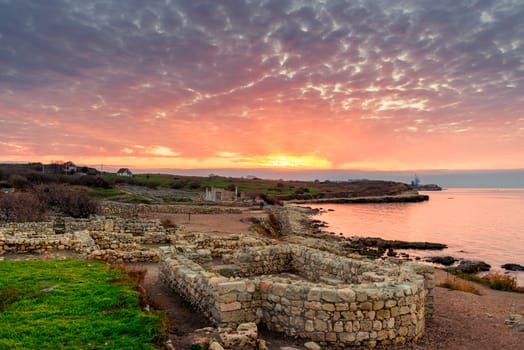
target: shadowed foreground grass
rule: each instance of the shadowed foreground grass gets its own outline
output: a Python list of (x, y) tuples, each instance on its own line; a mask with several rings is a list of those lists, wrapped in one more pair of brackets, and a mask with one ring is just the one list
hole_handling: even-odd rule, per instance
[(135, 286), (123, 271), (110, 268), (100, 262), (68, 260), (70, 261), (46, 261), (0, 262), (0, 349), (154, 349), (153, 343), (159, 339), (162, 320), (161, 315), (153, 313), (146, 314), (139, 308), (139, 293), (134, 290)]

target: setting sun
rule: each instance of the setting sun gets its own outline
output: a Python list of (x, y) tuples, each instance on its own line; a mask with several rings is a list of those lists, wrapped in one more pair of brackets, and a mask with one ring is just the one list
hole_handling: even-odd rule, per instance
[(255, 161), (253, 165), (257, 165), (265, 167), (288, 168), (300, 168), (304, 169), (329, 168), (331, 164), (325, 159), (320, 158), (316, 156), (307, 155), (305, 156), (301, 156), (282, 154), (271, 154), (266, 156), (256, 157)]

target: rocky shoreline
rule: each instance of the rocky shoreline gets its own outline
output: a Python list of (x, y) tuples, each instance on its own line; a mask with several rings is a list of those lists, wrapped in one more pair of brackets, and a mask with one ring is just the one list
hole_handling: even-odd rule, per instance
[(295, 200), (289, 201), (289, 203), (302, 204), (357, 204), (390, 203), (404, 203), (421, 202), (429, 200), (429, 196), (416, 193), (417, 194), (408, 194), (385, 196), (354, 197), (344, 198), (324, 198), (301, 200)]
[[(338, 236), (333, 232), (327, 231), (328, 225), (326, 222), (312, 218), (324, 209), (319, 209), (307, 207), (300, 207), (307, 210), (307, 219), (303, 221), (315, 234), (333, 236), (341, 240), (342, 244), (348, 249), (352, 250), (356, 253), (374, 259), (384, 257), (399, 257), (406, 260), (411, 260), (411, 257), (406, 252), (397, 252), (397, 250), (431, 250), (429, 251), (442, 250), (448, 248), (447, 244), (431, 242), (415, 242), (396, 240), (388, 240), (377, 237), (358, 237), (360, 236), (346, 237)], [(487, 263), (480, 257), (476, 259), (464, 259), (442, 254), (441, 256), (432, 256), (424, 258), (416, 256), (414, 260), (420, 260), (445, 267), (448, 272), (459, 274), (475, 274), (481, 272), (489, 272), (492, 266)], [(524, 266), (514, 263), (507, 263), (500, 266), (504, 271), (520, 272), (524, 271)], [(382, 203), (378, 201), (374, 202), (361, 201), (363, 202), (343, 202), (346, 203)], [(327, 200), (321, 204), (335, 204)], [(311, 204), (319, 204), (317, 203), (308, 202)], [(384, 203), (390, 199), (385, 199)]]

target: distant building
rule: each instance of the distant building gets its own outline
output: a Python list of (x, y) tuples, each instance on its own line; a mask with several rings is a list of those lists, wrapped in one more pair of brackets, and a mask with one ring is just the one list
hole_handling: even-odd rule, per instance
[(76, 173), (77, 169), (76, 165), (71, 161), (67, 161), (69, 162), (65, 162), (62, 166), (63, 168), (63, 172), (65, 172), (67, 174), (72, 174)]
[(222, 188), (218, 188), (212, 187), (210, 188), (206, 188), (203, 199), (206, 201), (211, 201), (215, 202), (220, 201), (233, 201), (237, 200), (238, 192), (237, 188), (236, 186), (234, 191), (232, 191)]
[(133, 176), (133, 173), (127, 168), (120, 168), (117, 172), (117, 176)]

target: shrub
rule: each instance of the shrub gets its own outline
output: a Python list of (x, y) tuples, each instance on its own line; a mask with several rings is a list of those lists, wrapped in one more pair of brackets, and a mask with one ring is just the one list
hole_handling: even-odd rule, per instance
[(169, 186), (173, 189), (183, 189), (188, 183), (188, 181), (184, 180), (176, 180)]
[(61, 212), (72, 217), (77, 218), (86, 218), (92, 215), (97, 213), (99, 208), (98, 202), (90, 198), (86, 193), (78, 192), (66, 192), (63, 196), (61, 201), (58, 206)]
[(21, 192), (13, 193), (0, 195), (0, 222), (23, 222), (40, 221), (44, 219), (46, 212), (46, 207), (33, 193)]
[(72, 184), (90, 187), (102, 188), (107, 189), (111, 188), (111, 185), (108, 181), (103, 178), (99, 176), (87, 175), (83, 175), (85, 176), (79, 176), (74, 178), (72, 182)]
[(500, 273), (490, 273), (482, 278), (487, 280), (489, 284), (490, 288), (497, 290), (509, 291), (513, 291), (517, 289), (517, 284), (516, 279), (511, 276)]
[(516, 279), (512, 276), (500, 273), (496, 273), (489, 273), (483, 276), (469, 275), (463, 275), (462, 278), (482, 284), (487, 286), (492, 289), (497, 290), (505, 291), (524, 292), (524, 287), (518, 287), (517, 284)]
[(56, 209), (62, 200), (64, 193), (68, 191), (67, 187), (65, 185), (55, 184), (48, 184), (46, 185), (39, 185), (34, 188), (34, 192), (39, 200), (46, 206), (51, 209), (54, 208)]
[(25, 176), (17, 175), (13, 175), (10, 180), (11, 183), (14, 188), (18, 190), (27, 190), (31, 188), (31, 184)]
[(194, 180), (189, 183), (189, 188), (193, 190), (198, 189), (202, 186), (201, 185), (200, 181)]
[(49, 185), (43, 185), (35, 187), (35, 192), (38, 199), (48, 208), (76, 218), (86, 218), (93, 214), (97, 214), (99, 207), (97, 201), (89, 197), (86, 193), (80, 192), (76, 192), (69, 190), (66, 186), (53, 184)]
[(268, 196), (265, 194), (261, 194), (260, 196), (262, 200), (263, 200), (270, 205), (278, 205), (282, 206), (283, 204), (278, 199)]
[(160, 223), (164, 228), (174, 228), (178, 226), (172, 221), (172, 220), (168, 218), (165, 218), (161, 220)]

